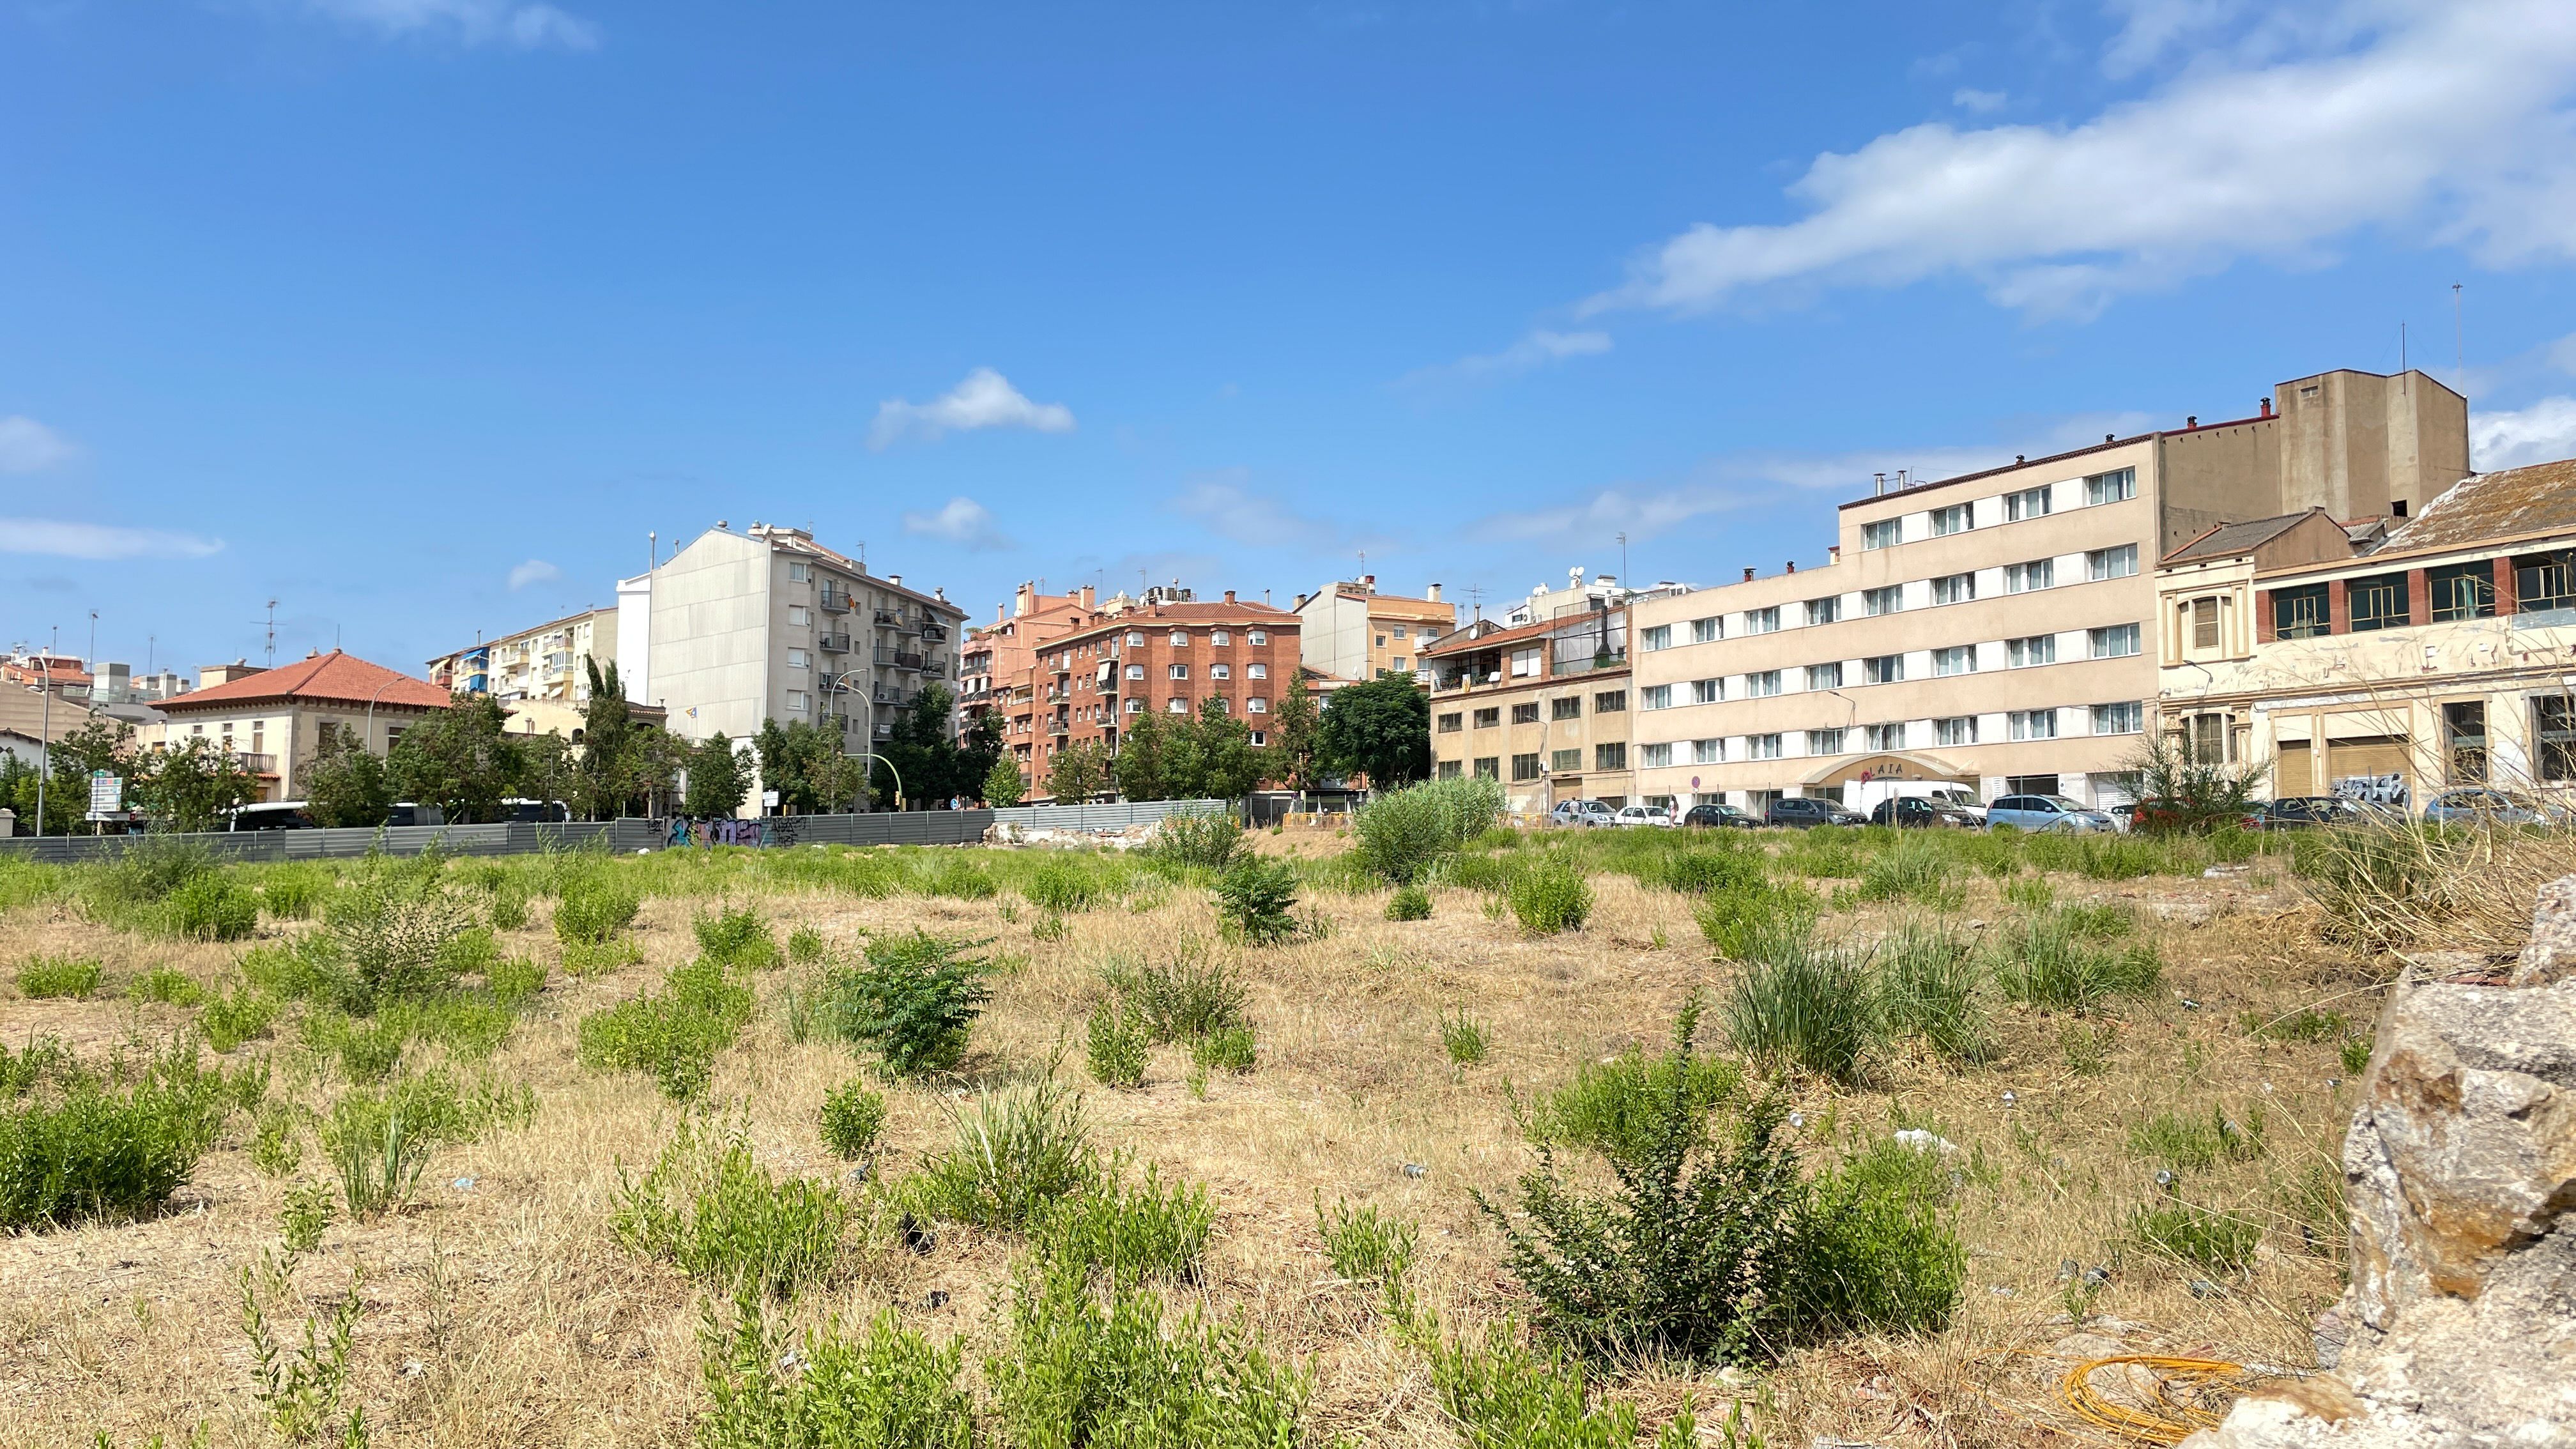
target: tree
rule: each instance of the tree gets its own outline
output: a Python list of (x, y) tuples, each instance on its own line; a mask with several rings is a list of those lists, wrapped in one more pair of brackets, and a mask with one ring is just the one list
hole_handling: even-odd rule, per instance
[(1320, 781), (1320, 721), (1309, 682), (1311, 674), (1302, 665), (1294, 668), (1283, 693), (1274, 701), (1269, 728), (1269, 746), (1273, 775), (1294, 789), (1313, 789)]
[(893, 769), (879, 768), (878, 792), (889, 797), (899, 794), (907, 804), (924, 804), (971, 792), (981, 784), (980, 776), (960, 778), (958, 748), (948, 729), (954, 696), (944, 684), (934, 681), (924, 685), (913, 704), (895, 721), (888, 738), (877, 747)]
[(2145, 736), (2128, 763), (2131, 795), (2143, 805), (2137, 824), (2148, 830), (2181, 830), (2204, 833), (2217, 828), (2233, 827), (2258, 805), (2258, 796), (2271, 771), (2271, 762), (2235, 763), (2201, 758), (2183, 736)]
[(1430, 714), (1428, 700), (1409, 674), (1396, 674), (1342, 687), (1331, 695), (1321, 714), (1319, 735), (1322, 754), (1332, 766), (1347, 772), (1364, 773), (1373, 789), (1395, 788), (1427, 775), (1430, 764)]
[(1189, 746), (1186, 775), (1176, 760), (1173, 783), (1175, 794), (1185, 798), (1240, 799), (1259, 786), (1264, 770), (1263, 751), (1251, 746), (1249, 727), (1226, 710), (1224, 699), (1212, 696), (1202, 701), (1198, 718), (1188, 730)]
[(808, 814), (848, 810), (865, 787), (864, 764), (845, 755), (840, 731), (798, 720), (782, 726), (768, 719), (755, 739), (763, 790), (778, 790), (781, 808)]
[[(37, 834), (40, 769), (21, 760), (15, 754), (0, 754), (0, 806), (15, 811), (18, 829)], [(75, 803), (58, 777), (49, 782), (42, 794), (43, 813), (42, 833), (50, 835), (68, 834), (84, 812), (86, 797)]]
[(517, 737), (517, 774), (514, 786), (516, 795), (549, 804), (562, 803), (569, 808), (572, 798), (579, 793), (578, 780), (579, 767), (572, 753), (572, 745), (558, 732), (551, 730), (542, 735)]
[(707, 818), (732, 816), (740, 807), (749, 791), (744, 762), (726, 735), (720, 731), (697, 744), (689, 753), (686, 812), (689, 816)]
[(1025, 795), (1026, 786), (1015, 759), (1005, 756), (995, 760), (986, 775), (979, 793), (982, 803), (991, 808), (1008, 808), (1018, 805)]
[(136, 763), (136, 778), (129, 783), (129, 794), (149, 813), (179, 831), (212, 830), (222, 823), (228, 812), (262, 797), (263, 785), (235, 754), (212, 746), (203, 736), (190, 736), (175, 748), (144, 755)]
[[(991, 780), (995, 767), (1005, 761), (1007, 754), (1002, 735), (1002, 721), (994, 713), (986, 712), (969, 723), (958, 738), (954, 771), (955, 793), (969, 798), (979, 796), (985, 784)], [(1016, 761), (1010, 766), (1016, 776)]]
[(646, 815), (659, 816), (677, 812), (676, 781), (689, 766), (693, 751), (688, 741), (656, 725), (639, 725), (631, 732), (627, 745), (633, 802), (638, 802)]
[(635, 747), (637, 735), (615, 661), (602, 666), (595, 656), (585, 657), (589, 697), (584, 709), (580, 762), (572, 802), (584, 817), (594, 819), (612, 818), (623, 813), (639, 792), (640, 781)]
[(325, 827), (371, 827), (385, 824), (395, 799), (392, 782), (382, 759), (365, 749), (352, 734), (336, 731), (305, 768), (302, 794), (316, 824)]
[(438, 806), (451, 824), (482, 823), (500, 818), (501, 802), (519, 786), (523, 754), (521, 744), (506, 733), (506, 711), (499, 701), (487, 695), (457, 693), (447, 709), (433, 713), (407, 729), (388, 756), (387, 766), (398, 798)]
[(1081, 804), (1100, 791), (1107, 782), (1109, 760), (1104, 747), (1094, 740), (1059, 749), (1053, 758), (1048, 777), (1049, 791), (1058, 804)]
[(131, 726), (111, 718), (93, 717), (78, 728), (53, 741), (48, 750), (55, 787), (78, 781), (86, 813), (87, 777), (99, 769), (118, 776), (127, 773), (133, 753), (135, 735)]
[(1154, 801), (1172, 798), (1168, 780), (1172, 730), (1158, 713), (1148, 710), (1135, 715), (1124, 734), (1112, 765), (1118, 790), (1128, 801)]

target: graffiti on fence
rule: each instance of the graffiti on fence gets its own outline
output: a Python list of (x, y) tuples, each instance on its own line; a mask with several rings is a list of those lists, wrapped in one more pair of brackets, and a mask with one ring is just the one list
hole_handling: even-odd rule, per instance
[(666, 844), (672, 848), (723, 845), (759, 848), (792, 846), (797, 843), (798, 825), (795, 817), (764, 817), (747, 819), (725, 817), (699, 820), (673, 819)]
[(2332, 790), (2336, 796), (2366, 803), (2403, 809), (2410, 805), (2410, 790), (2403, 774), (2393, 772), (2388, 774), (2344, 777), (2333, 781)]

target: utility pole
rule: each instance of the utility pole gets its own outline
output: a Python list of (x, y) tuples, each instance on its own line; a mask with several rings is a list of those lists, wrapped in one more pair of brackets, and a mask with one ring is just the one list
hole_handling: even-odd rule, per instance
[(2461, 297), (2463, 284), (2455, 282), (2451, 288), (2454, 294), (2455, 328), (2455, 388), (2465, 397), (2464, 340), (2464, 328)]

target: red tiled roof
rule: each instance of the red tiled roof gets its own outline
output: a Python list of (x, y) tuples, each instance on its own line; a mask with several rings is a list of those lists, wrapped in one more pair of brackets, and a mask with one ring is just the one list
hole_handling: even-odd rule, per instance
[(1301, 621), (1298, 615), (1267, 604), (1241, 602), (1175, 603), (1137, 606), (1077, 629), (1046, 644), (1077, 642), (1096, 634), (1190, 623), (1212, 624), (1225, 623), (1272, 628), (1296, 628)]
[(447, 690), (336, 650), (211, 687), (187, 693), (159, 703), (164, 712), (179, 713), (276, 700), (320, 701), (429, 709), (447, 707), (452, 700)]

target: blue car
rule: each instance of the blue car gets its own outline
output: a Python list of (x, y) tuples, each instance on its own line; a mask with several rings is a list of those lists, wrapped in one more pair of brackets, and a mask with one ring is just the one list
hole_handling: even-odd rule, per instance
[(2444, 790), (2425, 806), (2422, 817), (2426, 822), (2478, 826), (2555, 824), (2559, 813), (2541, 804), (2490, 788), (2466, 787)]
[(1987, 808), (1986, 823), (1989, 828), (2008, 825), (2026, 831), (2054, 830), (2072, 833), (2111, 832), (2118, 828), (2109, 813), (2084, 806), (2068, 797), (2056, 795), (2007, 795), (1997, 799)]

